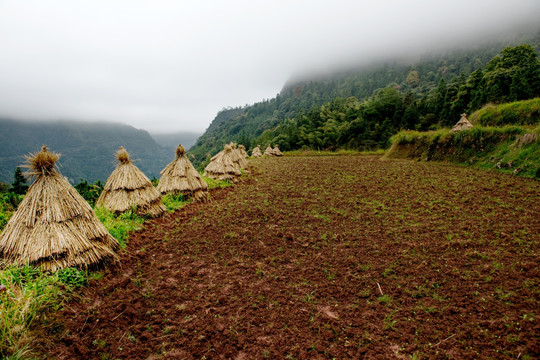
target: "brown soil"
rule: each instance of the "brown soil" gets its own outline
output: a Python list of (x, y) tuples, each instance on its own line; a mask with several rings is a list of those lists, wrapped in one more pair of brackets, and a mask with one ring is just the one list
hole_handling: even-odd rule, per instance
[(132, 235), (119, 267), (106, 270), (102, 279), (93, 282), (53, 320), (58, 323), (40, 345), (49, 358), (64, 359), (348, 359), (357, 358), (390, 359), (451, 359), (540, 358), (540, 279), (539, 274), (540, 182), (506, 175), (450, 166), (402, 161), (381, 161), (374, 157), (287, 157), (255, 160), (253, 175), (242, 183), (213, 193), (214, 202), (190, 205), (180, 211), (148, 223), (143, 230)]

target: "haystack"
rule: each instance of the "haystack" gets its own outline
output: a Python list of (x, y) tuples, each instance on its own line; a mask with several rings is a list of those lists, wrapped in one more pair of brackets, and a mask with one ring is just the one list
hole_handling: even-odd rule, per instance
[(194, 167), (185, 154), (185, 150), (182, 145), (178, 145), (176, 152), (176, 158), (161, 171), (161, 175), (157, 189), (162, 194), (171, 193), (176, 195), (181, 194), (196, 201), (204, 201), (208, 199), (208, 186)]
[(283, 156), (283, 154), (279, 149), (277, 145), (275, 145), (272, 151), (274, 156)]
[(472, 123), (466, 118), (466, 114), (464, 113), (465, 114), (461, 114), (461, 118), (454, 126), (451, 130), (451, 132), (456, 132), (469, 129), (473, 127)]
[(245, 171), (249, 173), (248, 166), (249, 168), (249, 164), (247, 161), (243, 156), (239, 148), (236, 148), (236, 144), (233, 143), (229, 144), (232, 148), (233, 150), (231, 153), (231, 158), (238, 168)]
[(242, 157), (247, 161), (247, 160), (249, 157), (249, 156), (245, 149), (244, 145), (238, 145), (238, 149)]
[(252, 151), (252, 157), (256, 157), (258, 158), (262, 157), (262, 154), (260, 149), (260, 145), (257, 145)]
[(213, 157), (210, 163), (206, 166), (205, 170), (204, 175), (213, 179), (220, 180), (230, 180), (234, 182), (238, 182), (240, 175), (241, 177), (241, 172), (237, 165), (233, 161), (231, 157), (232, 149), (230, 145), (225, 145), (224, 150)]
[(116, 239), (111, 236), (99, 220), (91, 207), (83, 198), (54, 167), (59, 155), (48, 151), (44, 145), (39, 153), (27, 156), (29, 175), (37, 177), (30, 187), (24, 199), (0, 235), (0, 255), (3, 265), (16, 265), (31, 264), (47, 271), (54, 271), (67, 267), (85, 267), (96, 264), (105, 259), (116, 259), (115, 251), (119, 245)]
[(267, 156), (274, 156), (273, 148), (269, 145), (268, 146), (265, 150), (264, 154), (262, 155)]
[(134, 208), (137, 214), (141, 216), (147, 215), (153, 217), (160, 216), (166, 209), (161, 200), (161, 195), (154, 187), (148, 178), (132, 163), (126, 150), (121, 146), (116, 155), (119, 162), (116, 168), (109, 177), (101, 194), (96, 203), (96, 206), (102, 206), (116, 213), (122, 213)]

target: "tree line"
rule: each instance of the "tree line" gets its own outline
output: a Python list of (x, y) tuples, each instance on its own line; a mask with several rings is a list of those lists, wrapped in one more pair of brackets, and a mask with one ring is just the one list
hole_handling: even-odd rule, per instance
[[(409, 89), (404, 95), (399, 85), (391, 85), (377, 91), (375, 95), (363, 100), (353, 96), (345, 98), (339, 97), (307, 111), (300, 110), (295, 116), (262, 133), (253, 142), (264, 144), (276, 144), (283, 150), (291, 150), (304, 148), (333, 150), (339, 148), (367, 150), (366, 149), (387, 148), (390, 137), (401, 130), (410, 129), (423, 131), (443, 127), (450, 127), (458, 121), (462, 112), (470, 113), (480, 108), (487, 103), (502, 103), (529, 99), (540, 96), (540, 62), (533, 48), (527, 44), (506, 48), (483, 68), (477, 69), (467, 77), (460, 75), (448, 81), (441, 79), (437, 87), (424, 95), (418, 95)], [(413, 68), (407, 77), (410, 84), (418, 82), (418, 73)]]

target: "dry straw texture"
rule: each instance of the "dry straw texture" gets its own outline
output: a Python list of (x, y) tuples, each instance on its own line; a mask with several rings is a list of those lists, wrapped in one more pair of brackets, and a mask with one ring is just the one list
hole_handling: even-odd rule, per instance
[(54, 271), (67, 267), (85, 267), (96, 264), (105, 259), (116, 259), (115, 251), (119, 245), (100, 222), (90, 206), (82, 197), (54, 167), (59, 155), (51, 152), (44, 146), (40, 152), (27, 157), (29, 174), (36, 177), (23, 200), (0, 236), (0, 255), (4, 266), (30, 264), (38, 266), (47, 271)]
[(473, 127), (472, 123), (466, 118), (466, 114), (462, 114), (461, 117), (461, 118), (454, 126), (451, 130), (451, 132), (455, 132), (469, 129)]
[(262, 157), (262, 154), (260, 149), (260, 145), (257, 145), (252, 151), (252, 157), (256, 157), (258, 158)]
[(219, 180), (230, 180), (234, 182), (237, 182), (241, 176), (241, 172), (239, 168), (233, 161), (231, 157), (232, 149), (230, 145), (226, 145), (223, 151), (219, 153), (212, 158), (210, 163), (206, 166), (204, 176), (214, 179)]
[(137, 215), (143, 216), (147, 215), (153, 217), (158, 217), (167, 210), (161, 201), (161, 195), (153, 186), (149, 179), (132, 163), (126, 150), (121, 146), (116, 155), (119, 162), (116, 168), (109, 177), (106, 183), (103, 191), (97, 201), (96, 206), (104, 207), (116, 213), (123, 213), (135, 207)]
[(176, 158), (161, 171), (161, 175), (157, 189), (161, 194), (171, 193), (176, 195), (181, 194), (187, 197), (192, 198), (196, 201), (206, 201), (208, 198), (208, 186), (194, 167), (185, 154), (185, 150), (182, 145), (179, 145), (176, 151)]
[(272, 151), (274, 156), (283, 156), (283, 154), (279, 149), (277, 145), (275, 145), (273, 150)]
[(247, 160), (249, 157), (249, 156), (245, 149), (244, 145), (238, 145), (238, 149), (242, 157), (247, 161)]
[(274, 156), (274, 152), (273, 149), (269, 144), (264, 153), (264, 156)]
[(249, 173), (248, 169), (249, 165), (247, 161), (243, 156), (239, 148), (236, 148), (236, 144), (232, 143), (230, 144), (229, 144), (233, 150), (232, 150), (231, 154), (231, 158), (238, 168), (245, 171), (247, 173)]

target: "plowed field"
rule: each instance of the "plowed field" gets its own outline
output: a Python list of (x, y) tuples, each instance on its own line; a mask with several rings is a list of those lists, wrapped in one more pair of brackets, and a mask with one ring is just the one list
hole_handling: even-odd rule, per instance
[(540, 358), (540, 234), (540, 182), (506, 175), (451, 166), (404, 161), (382, 161), (375, 157), (353, 156), (349, 157), (290, 157), (254, 160), (252, 175), (234, 187), (214, 192), (212, 203), (192, 204), (175, 213), (145, 224), (145, 229), (132, 235), (127, 250), (121, 254), (121, 265), (106, 271), (103, 278), (94, 282), (57, 315), (55, 333), (44, 337), (41, 347), (50, 359), (345, 359), (362, 358), (385, 359), (447, 359)]

